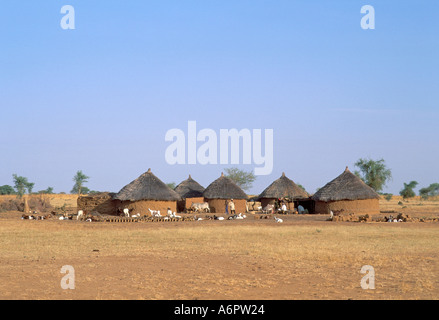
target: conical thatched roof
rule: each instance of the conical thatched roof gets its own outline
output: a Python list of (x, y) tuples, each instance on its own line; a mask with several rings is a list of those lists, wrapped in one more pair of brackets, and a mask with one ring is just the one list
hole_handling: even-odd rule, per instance
[(175, 191), (170, 188), (153, 174), (150, 169), (145, 173), (141, 175), (141, 176), (124, 187), (118, 193), (114, 198), (118, 200), (125, 201), (153, 200), (160, 201), (173, 201), (182, 199)]
[(200, 185), (199, 183), (192, 179), (192, 176), (191, 178), (190, 174), (188, 179), (181, 182), (174, 190), (176, 192), (183, 198), (189, 198), (202, 197), (204, 192), (205, 188)]
[(318, 201), (325, 201), (352, 200), (379, 199), (379, 195), (370, 187), (364, 183), (361, 179), (354, 174), (349, 171), (348, 167), (346, 167), (346, 170), (339, 176), (327, 184), (323, 187), (317, 192), (313, 195), (312, 199)]
[(291, 180), (285, 176), (284, 172), (281, 177), (275, 181), (269, 186), (260, 194), (259, 199), (266, 198), (275, 198), (277, 199), (286, 197), (292, 200), (295, 200), (309, 198), (309, 194), (307, 192), (297, 185)]
[(203, 193), (203, 196), (208, 199), (246, 199), (248, 198), (244, 191), (229, 178), (222, 173), (220, 178), (219, 178), (213, 182), (207, 187)]

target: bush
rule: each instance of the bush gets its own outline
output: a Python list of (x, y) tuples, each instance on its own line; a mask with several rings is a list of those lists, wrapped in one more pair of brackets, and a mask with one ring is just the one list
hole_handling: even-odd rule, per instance
[(5, 186), (0, 186), (0, 195), (11, 195), (16, 194), (16, 193), (13, 187), (8, 185), (3, 185)]
[(404, 188), (400, 191), (400, 195), (405, 199), (411, 198), (415, 197), (416, 194), (413, 189), (418, 185), (418, 182), (416, 181), (412, 181), (409, 183), (404, 183)]
[(420, 195), (424, 200), (429, 198), (430, 197), (434, 197), (439, 195), (439, 183), (434, 183), (429, 186), (430, 187), (423, 188), (419, 190)]

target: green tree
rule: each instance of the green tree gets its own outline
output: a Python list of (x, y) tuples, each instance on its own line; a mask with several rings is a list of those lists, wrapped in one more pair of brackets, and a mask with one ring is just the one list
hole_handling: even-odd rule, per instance
[(361, 178), (366, 184), (372, 188), (377, 192), (381, 191), (388, 181), (392, 179), (391, 170), (386, 167), (384, 159), (381, 159), (376, 161), (369, 159), (364, 159), (360, 158), (354, 165), (359, 168), (361, 172), (355, 171), (355, 174)]
[(26, 191), (27, 190), (31, 193), (34, 186), (34, 183), (30, 183), (26, 177), (18, 176), (17, 174), (13, 174), (14, 187), (19, 198), (22, 198)]
[(172, 183), (167, 183), (166, 185), (173, 190), (175, 189), (176, 185), (176, 183), (174, 182), (170, 182)]
[(244, 190), (246, 190), (246, 191), (251, 188), (253, 183), (256, 179), (256, 176), (251, 171), (249, 172), (244, 171), (235, 167), (233, 168), (229, 168), (225, 169), (226, 173), (226, 177), (230, 178), (233, 181), (240, 187)]
[(5, 186), (0, 186), (0, 195), (11, 195), (16, 194), (16, 193), (13, 187), (9, 185), (3, 185)]
[(394, 194), (388, 193), (384, 193), (386, 194), (383, 194), (386, 200), (389, 201), (392, 199), (393, 195)]
[(45, 190), (38, 191), (39, 194), (53, 194), (54, 192), (53, 193), (54, 188), (53, 187), (49, 187)]
[(83, 186), (81, 188), (81, 193), (79, 193), (79, 190), (77, 186), (74, 186), (70, 193), (73, 194), (85, 195), (90, 194), (91, 190), (87, 187)]
[(76, 175), (72, 178), (75, 183), (72, 190), (71, 191), (72, 194), (76, 194), (80, 195), (82, 194), (86, 194), (90, 191), (88, 188), (84, 187), (84, 184), (88, 182), (89, 177), (87, 176), (80, 170), (81, 171), (77, 171)]
[(416, 181), (412, 181), (408, 184), (404, 183), (404, 188), (400, 191), (400, 195), (404, 198), (403, 199), (413, 198), (416, 194), (413, 189), (418, 185), (418, 182)]
[(439, 194), (439, 183), (434, 183), (427, 187), (423, 188), (419, 190), (419, 192), (420, 196), (424, 199), (428, 199), (426, 198), (431, 197), (438, 196)]
[(28, 183), (26, 187), (28, 191), (29, 194), (31, 194), (34, 187), (35, 183)]

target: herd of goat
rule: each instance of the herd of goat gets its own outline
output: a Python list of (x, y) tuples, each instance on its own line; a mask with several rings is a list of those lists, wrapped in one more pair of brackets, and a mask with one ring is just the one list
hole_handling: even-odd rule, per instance
[[(139, 220), (147, 220), (170, 221), (189, 220), (187, 217), (184, 218), (168, 208), (166, 215), (164, 215), (158, 210), (153, 210), (148, 207), (149, 215), (142, 215), (139, 213), (131, 214), (132, 209), (125, 208), (123, 209), (119, 208), (118, 211), (118, 215), (122, 218), (128, 218), (132, 221)], [(44, 220), (52, 218), (60, 220), (72, 220), (74, 219), (89, 222), (109, 220), (97, 213), (86, 215), (83, 210), (79, 210), (76, 217), (72, 214), (64, 214), (58, 215), (53, 212), (50, 214), (44, 215), (40, 215), (35, 211), (29, 212), (29, 214), (23, 214), (21, 219), (26, 220)], [(203, 218), (196, 215), (189, 218), (196, 221), (207, 220), (242, 220), (247, 218), (246, 214), (238, 213), (240, 214), (235, 214), (225, 217), (213, 215), (214, 216), (207, 215)], [(206, 202), (202, 203), (192, 203), (191, 206), (187, 209), (187, 213), (193, 213), (197, 214), (206, 213), (210, 213), (209, 203)], [(268, 204), (266, 208), (257, 208), (263, 213), (273, 213), (274, 206)], [(277, 223), (283, 223), (282, 219), (275, 217), (274, 218)]]
[[(60, 220), (74, 220), (90, 222), (101, 221), (105, 221), (99, 214), (98, 216), (91, 214), (86, 215), (83, 210), (79, 210), (75, 218), (72, 214), (65, 215), (65, 214), (58, 216), (52, 214), (40, 215), (35, 211), (28, 214), (23, 214), (21, 219), (26, 220), (45, 220), (54, 218)], [(120, 218), (129, 218), (131, 221), (136, 220), (152, 220), (156, 219), (158, 221), (177, 221), (181, 220), (184, 221), (188, 219), (177, 214), (169, 209), (166, 215), (162, 215), (159, 210), (153, 210), (148, 208), (150, 215), (142, 215), (139, 213), (131, 214), (129, 209), (125, 208)], [(248, 217), (244, 214), (240, 213), (238, 214), (234, 214), (227, 217), (212, 215), (214, 216), (207, 215), (203, 217), (196, 215), (189, 218), (193, 221), (212, 220), (243, 220)], [(282, 219), (274, 217), (275, 223), (283, 223)]]

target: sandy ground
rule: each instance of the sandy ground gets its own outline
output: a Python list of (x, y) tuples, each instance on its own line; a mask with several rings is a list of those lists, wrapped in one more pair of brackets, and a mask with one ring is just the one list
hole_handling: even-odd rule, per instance
[[(243, 299), (439, 299), (439, 223), (336, 223), (326, 221), (327, 216), (283, 216), (284, 223), (278, 225), (271, 219), (256, 220), (251, 214), (246, 220), (143, 223), (92, 223), (54, 220), (38, 221), (20, 220), (21, 213), (0, 213), (0, 299), (214, 299), (226, 300)], [(373, 266), (375, 273), (375, 290), (361, 289), (361, 280), (365, 275), (359, 272), (364, 264)], [(60, 272), (63, 265), (71, 265), (75, 272), (75, 290), (61, 289), (62, 278), (66, 275)], [(427, 210), (428, 215), (435, 216), (434, 212)]]

